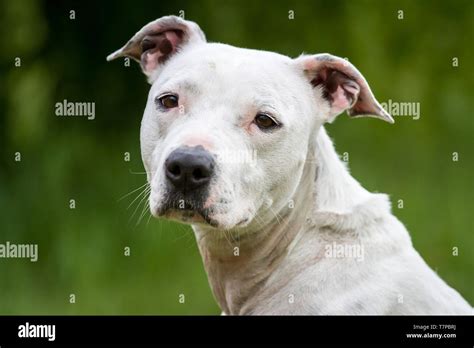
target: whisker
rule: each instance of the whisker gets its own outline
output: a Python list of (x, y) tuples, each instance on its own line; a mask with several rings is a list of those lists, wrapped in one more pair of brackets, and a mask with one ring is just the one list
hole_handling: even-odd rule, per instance
[(255, 217), (256, 222), (259, 224), (260, 228), (263, 228), (264, 226), (263, 221), (259, 214), (256, 214)]
[(129, 224), (135, 215), (140, 206), (143, 202), (144, 200), (146, 203), (146, 199), (148, 194), (151, 189), (152, 188), (147, 188), (134, 200), (135, 202), (138, 197), (142, 196), (142, 197), (136, 207), (132, 215), (129, 220)]
[(148, 210), (148, 204), (147, 204), (149, 196), (150, 193), (149, 193), (145, 195), (146, 197), (146, 199), (144, 201), (142, 212), (136, 224), (138, 226)]
[(117, 202), (121, 201), (122, 200), (135, 192), (141, 189), (146, 185), (148, 185), (148, 182), (145, 183), (137, 188), (131, 191), (120, 198), (119, 198)]
[[(129, 173), (131, 174), (144, 175), (148, 173), (146, 171), (142, 172), (137, 172), (133, 171), (130, 169), (129, 168)], [(157, 171), (150, 171), (148, 172), (152, 174), (156, 172)]]
[(149, 214), (148, 221), (147, 219), (146, 227), (148, 227), (148, 225), (151, 219), (152, 215), (150, 211), (148, 209)]
[(147, 174), (146, 170), (145, 172), (135, 172), (130, 169), (129, 168), (129, 173), (132, 174)]
[(182, 239), (187, 236), (188, 231), (180, 224), (176, 224), (175, 226), (177, 227), (177, 232), (178, 230), (180, 235), (179, 235), (172, 240), (173, 243), (176, 243), (177, 241)]
[(149, 188), (152, 189), (150, 188), (152, 187), (148, 186), (139, 194), (138, 194), (136, 198), (131, 202), (127, 208), (127, 210), (133, 205), (136, 200), (144, 194), (146, 194), (146, 192)]
[(223, 230), (225, 238), (231, 247), (233, 247), (233, 245), (229, 238), (228, 237), (227, 233), (229, 232), (229, 231), (225, 229), (226, 230)]
[(271, 206), (270, 205), (269, 209), (271, 212), (275, 217), (276, 218), (279, 225), (281, 224), (281, 219), (282, 217), (278, 214), (280, 213), (275, 213)]
[(235, 239), (233, 234), (231, 233), (233, 232), (227, 231), (229, 232), (229, 236), (232, 241), (232, 243), (237, 243), (237, 240)]

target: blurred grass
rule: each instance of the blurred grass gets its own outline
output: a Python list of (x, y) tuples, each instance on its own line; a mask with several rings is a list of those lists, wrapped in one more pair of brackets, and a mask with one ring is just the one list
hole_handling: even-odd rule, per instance
[[(137, 215), (129, 221), (134, 208), (126, 209), (134, 195), (119, 202), (120, 197), (145, 183), (145, 175), (131, 172), (143, 172), (139, 148), (139, 128), (148, 88), (137, 66), (123, 67), (120, 62), (106, 64), (105, 56), (120, 46), (145, 23), (158, 17), (184, 10), (187, 18), (198, 22), (210, 41), (217, 41), (245, 47), (272, 50), (292, 56), (307, 53), (329, 52), (348, 57), (365, 74), (378, 100), (421, 102), (421, 120), (398, 117), (394, 126), (371, 119), (352, 120), (344, 116), (327, 128), (340, 153), (349, 152), (351, 173), (369, 190), (390, 193), (394, 212), (407, 226), (416, 247), (431, 267), (470, 301), (474, 303), (473, 210), (473, 100), (472, 47), (474, 27), (474, 3), (470, 1), (247, 1), (206, 1), (166, 2), (63, 2), (13, 1), (0, 3), (0, 153), (0, 242), (39, 243), (39, 262), (33, 263), (24, 260), (0, 259), (0, 314), (218, 314), (191, 230), (185, 226), (146, 218), (136, 226)], [(84, 118), (59, 118), (54, 115), (54, 103), (64, 100), (96, 102), (96, 120), (88, 121)], [(459, 68), (451, 67), (452, 57), (459, 57)], [(459, 152), (460, 162), (451, 161), (453, 151)], [(14, 57), (21, 57), (22, 67), (14, 67)], [(76, 210), (69, 209), (69, 199), (76, 199)], [(123, 161), (124, 152), (131, 152), (131, 162)], [(68, 19), (70, 9), (76, 10), (76, 20)], [(16, 151), (21, 152), (22, 162), (13, 161)], [(68, 303), (70, 293), (76, 294), (76, 304)], [(295, 10), (295, 20), (288, 20), (288, 10)], [(404, 199), (404, 209), (397, 209), (397, 199)], [(398, 20), (396, 12), (404, 9), (404, 20)], [(452, 247), (459, 247), (459, 257), (452, 256)], [(181, 292), (187, 297), (184, 305), (178, 302)], [(131, 257), (124, 256), (125, 246), (131, 247)]]

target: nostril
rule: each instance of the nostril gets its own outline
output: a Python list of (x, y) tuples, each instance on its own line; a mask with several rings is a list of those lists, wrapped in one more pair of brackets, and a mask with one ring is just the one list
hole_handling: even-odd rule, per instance
[(204, 175), (202, 170), (200, 169), (202, 168), (198, 168), (194, 169), (192, 173), (193, 177), (195, 180), (199, 180), (205, 178), (206, 176)]
[(181, 172), (181, 168), (180, 167), (177, 163), (173, 163), (168, 166), (168, 172), (175, 176), (180, 176)]

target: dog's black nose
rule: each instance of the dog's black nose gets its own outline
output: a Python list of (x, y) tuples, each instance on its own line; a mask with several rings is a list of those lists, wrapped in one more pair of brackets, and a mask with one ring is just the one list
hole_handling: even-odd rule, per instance
[(165, 162), (165, 168), (166, 176), (175, 189), (185, 192), (191, 191), (209, 183), (214, 169), (214, 160), (210, 153), (201, 146), (195, 147), (182, 147), (175, 150), (169, 155)]

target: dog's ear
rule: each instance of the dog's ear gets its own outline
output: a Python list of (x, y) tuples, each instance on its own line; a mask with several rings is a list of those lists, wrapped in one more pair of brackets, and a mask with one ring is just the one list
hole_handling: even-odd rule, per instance
[(348, 61), (342, 58), (328, 54), (319, 54), (310, 56), (301, 56), (295, 59), (296, 64), (303, 70), (313, 87), (321, 89), (323, 98), (329, 103), (329, 112), (327, 122), (332, 122), (337, 115), (347, 110), (348, 115), (354, 117), (359, 117), (366, 116), (379, 118), (390, 123), (394, 123), (393, 119), (382, 107), (375, 98), (367, 82), (360, 72)]
[(142, 70), (147, 77), (150, 77), (156, 69), (178, 51), (188, 45), (206, 42), (205, 35), (196, 23), (174, 16), (166, 16), (149, 23), (139, 31), (121, 48), (107, 57), (107, 62), (120, 57), (127, 56), (140, 63)]

